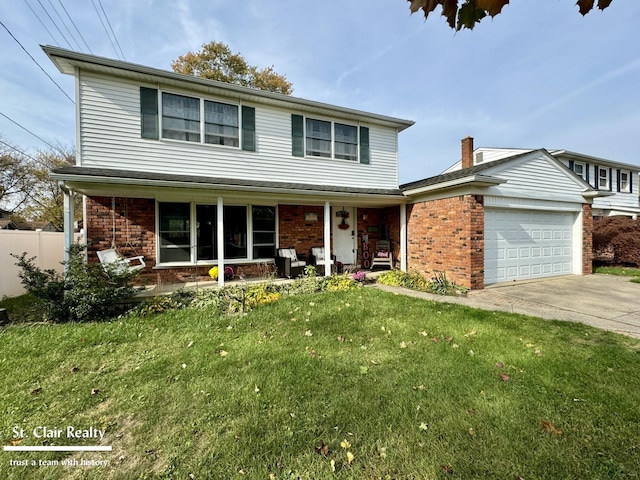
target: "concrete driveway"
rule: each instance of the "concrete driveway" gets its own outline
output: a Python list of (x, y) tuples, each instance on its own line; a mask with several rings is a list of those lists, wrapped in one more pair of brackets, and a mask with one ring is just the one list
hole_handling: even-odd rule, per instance
[(640, 338), (640, 284), (630, 282), (629, 277), (596, 274), (584, 276), (571, 275), (535, 281), (493, 286), (481, 291), (473, 291), (468, 294), (469, 306), (521, 313), (545, 318), (581, 322), (599, 328)]
[(471, 291), (465, 296), (453, 297), (437, 296), (428, 294), (414, 295), (438, 301), (460, 304), (487, 310), (496, 310), (529, 315), (543, 318), (579, 322), (595, 327), (635, 337), (640, 339), (640, 284), (630, 282), (629, 277), (596, 274), (584, 276), (572, 275), (532, 281), (495, 285), (479, 291)]

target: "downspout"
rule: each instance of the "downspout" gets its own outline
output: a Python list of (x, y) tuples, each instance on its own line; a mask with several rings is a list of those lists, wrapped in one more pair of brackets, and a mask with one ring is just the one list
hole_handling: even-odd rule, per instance
[(63, 257), (65, 264), (65, 274), (68, 268), (68, 263), (70, 259), (70, 250), (74, 242), (74, 196), (72, 191), (67, 188), (63, 181), (61, 181), (57, 184), (64, 194), (63, 199), (63, 210), (64, 250)]

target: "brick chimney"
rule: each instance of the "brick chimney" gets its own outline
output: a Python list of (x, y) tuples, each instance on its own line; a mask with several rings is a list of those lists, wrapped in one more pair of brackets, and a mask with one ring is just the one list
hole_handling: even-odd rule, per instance
[(464, 169), (469, 168), (474, 166), (473, 156), (474, 146), (474, 139), (471, 137), (467, 137), (462, 139), (461, 144), (462, 151), (462, 155), (461, 160), (462, 158), (461, 168)]

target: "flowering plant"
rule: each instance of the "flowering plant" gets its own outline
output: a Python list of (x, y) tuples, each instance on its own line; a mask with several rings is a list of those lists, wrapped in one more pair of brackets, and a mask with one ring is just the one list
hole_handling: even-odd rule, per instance
[(366, 279), (366, 273), (363, 271), (359, 271), (353, 274), (353, 280), (357, 281), (358, 282), (364, 282)]
[(218, 268), (217, 266), (213, 266), (208, 272), (210, 277), (215, 280), (218, 278)]

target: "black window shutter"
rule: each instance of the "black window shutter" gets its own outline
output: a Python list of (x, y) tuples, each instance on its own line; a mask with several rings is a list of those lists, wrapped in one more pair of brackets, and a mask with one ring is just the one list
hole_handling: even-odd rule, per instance
[(589, 169), (590, 167), (588, 163), (585, 164), (586, 176), (586, 180), (590, 185), (590, 178)]
[(292, 156), (304, 157), (304, 121), (303, 116), (294, 114), (291, 115), (292, 127)]
[(255, 109), (256, 108), (242, 105), (242, 150), (249, 151), (256, 151), (255, 124)]
[(634, 173), (630, 171), (629, 174), (629, 192), (632, 193), (633, 193), (633, 181), (632, 181)]
[(365, 164), (370, 164), (370, 157), (369, 134), (369, 128), (367, 127), (360, 126), (360, 163)]
[(144, 87), (140, 87), (140, 101), (141, 123), (141, 138), (156, 139), (159, 139), (158, 116), (158, 90)]
[(609, 184), (609, 191), (612, 191), (612, 185), (613, 181), (612, 176), (612, 168), (609, 168), (608, 182)]
[(569, 168), (571, 171), (575, 171), (574, 168), (574, 162), (573, 160), (569, 160)]
[(617, 192), (620, 192), (621, 190), (621, 185), (620, 187), (621, 179), (621, 174), (620, 169), (617, 169)]
[(599, 189), (599, 177), (600, 179), (599, 172), (599, 167), (598, 165), (594, 165), (594, 178), (595, 176), (594, 183), (595, 184), (594, 187), (595, 189)]

